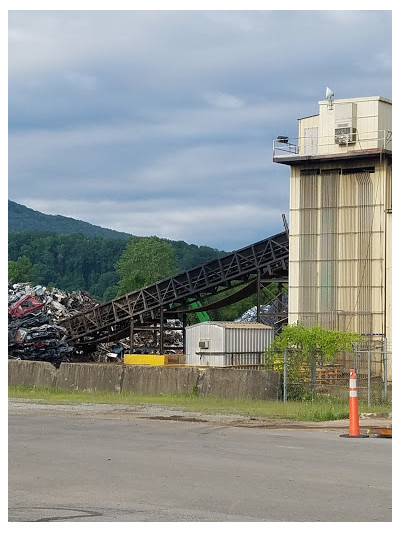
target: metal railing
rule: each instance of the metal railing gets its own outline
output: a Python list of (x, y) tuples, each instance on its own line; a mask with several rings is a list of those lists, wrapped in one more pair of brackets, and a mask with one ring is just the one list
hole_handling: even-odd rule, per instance
[(378, 130), (372, 132), (352, 133), (348, 134), (348, 139), (341, 142), (335, 142), (335, 135), (323, 136), (319, 136), (311, 141), (311, 137), (296, 137), (292, 138), (286, 137), (280, 137), (273, 140), (273, 158), (280, 158), (302, 156), (313, 156), (348, 153), (354, 151), (373, 149), (377, 149), (392, 150), (392, 131), (386, 130)]

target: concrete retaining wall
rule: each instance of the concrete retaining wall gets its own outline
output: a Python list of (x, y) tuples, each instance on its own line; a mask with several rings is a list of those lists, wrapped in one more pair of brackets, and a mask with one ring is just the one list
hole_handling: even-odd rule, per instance
[(16, 385), (25, 386), (36, 385), (46, 387), (54, 387), (57, 374), (57, 370), (51, 363), (47, 362), (24, 361), (14, 360), (8, 360), (8, 381), (9, 385)]
[(199, 369), (194, 367), (177, 367), (155, 366), (145, 366), (127, 365), (124, 369), (124, 373), (122, 387), (122, 391), (140, 392), (140, 393), (156, 395), (163, 394), (181, 394), (193, 392), (197, 384), (199, 377)]
[(77, 390), (120, 392), (121, 388), (122, 376), (124, 368), (122, 365), (109, 364), (105, 363), (62, 363), (58, 370), (56, 382), (56, 387)]
[(209, 395), (226, 398), (248, 398), (264, 400), (270, 399), (275, 400), (279, 398), (280, 384), (280, 373), (272, 371), (215, 368), (152, 366), (123, 365), (110, 363), (62, 363), (58, 370), (49, 363), (40, 362), (9, 360), (8, 364), (10, 385), (38, 386), (91, 391), (107, 391), (116, 392), (127, 391), (151, 395), (192, 393), (196, 390), (201, 397)]
[(277, 400), (280, 387), (280, 373), (272, 371), (263, 371), (243, 369), (228, 369), (212, 367), (204, 370), (200, 377), (198, 385), (198, 393), (203, 396), (209, 395), (227, 398), (247, 398), (263, 400)]

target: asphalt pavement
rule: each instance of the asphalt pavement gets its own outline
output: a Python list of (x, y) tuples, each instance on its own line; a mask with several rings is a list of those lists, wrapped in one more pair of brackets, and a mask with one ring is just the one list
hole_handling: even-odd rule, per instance
[(156, 407), (133, 410), (124, 406), (51, 406), (9, 401), (9, 522), (365, 522), (390, 522), (392, 516), (391, 439), (373, 438), (348, 439), (340, 437), (347, 429), (342, 425), (288, 425), (238, 417), (224, 417), (210, 418), (197, 414), (170, 412)]

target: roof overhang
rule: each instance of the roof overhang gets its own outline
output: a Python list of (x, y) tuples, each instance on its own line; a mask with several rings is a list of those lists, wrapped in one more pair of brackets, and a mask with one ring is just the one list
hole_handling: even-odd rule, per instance
[(286, 157), (287, 156), (277, 156), (273, 157), (273, 162), (292, 166), (301, 165), (305, 163), (316, 163), (329, 161), (333, 160), (338, 161), (346, 161), (360, 159), (381, 157), (382, 156), (392, 159), (392, 151), (390, 150), (379, 148), (374, 148), (372, 149), (351, 151), (344, 154), (309, 155), (300, 156), (298, 155)]

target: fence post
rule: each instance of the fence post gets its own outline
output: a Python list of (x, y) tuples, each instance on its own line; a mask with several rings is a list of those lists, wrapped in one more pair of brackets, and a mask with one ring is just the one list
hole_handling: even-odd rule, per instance
[(316, 370), (317, 364), (316, 356), (315, 356), (312, 362), (311, 369), (311, 377), (312, 391), (313, 397), (316, 396), (316, 384), (317, 374)]
[(387, 387), (387, 339), (385, 336), (384, 341), (384, 397), (386, 401), (387, 399), (388, 394)]
[(284, 363), (283, 382), (283, 402), (286, 402), (287, 398), (287, 388), (286, 390), (287, 384), (287, 349), (285, 349), (284, 352)]

